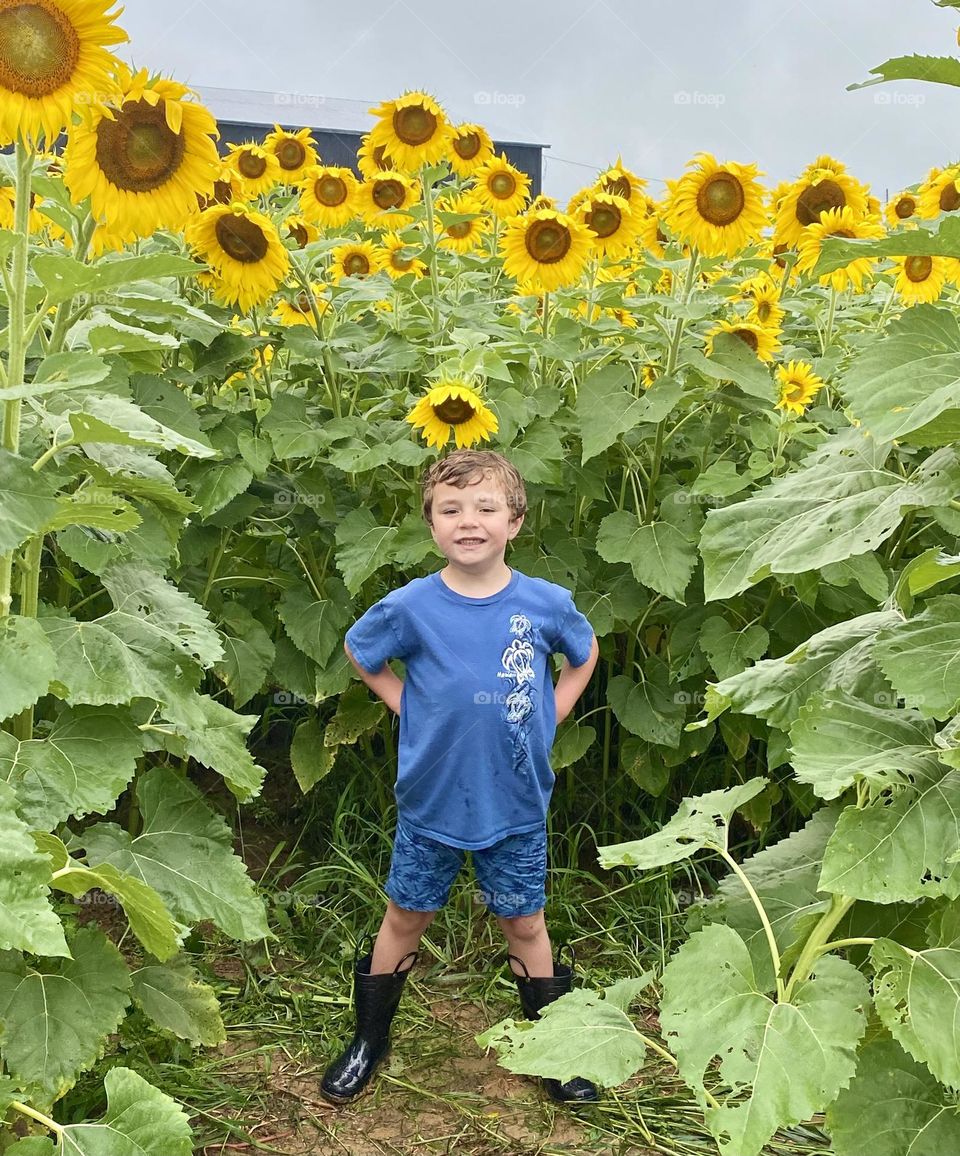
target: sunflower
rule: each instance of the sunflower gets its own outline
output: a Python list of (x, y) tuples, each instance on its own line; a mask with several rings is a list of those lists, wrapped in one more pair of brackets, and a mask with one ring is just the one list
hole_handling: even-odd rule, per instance
[(458, 449), (471, 446), (481, 440), (489, 440), (490, 434), (498, 431), (498, 419), (485, 405), (477, 392), (461, 381), (443, 379), (431, 388), (427, 395), (419, 400), (405, 420), (411, 423), (414, 429), (420, 429), (428, 445), (440, 447), (447, 443), (452, 429)]
[(501, 219), (507, 219), (515, 216), (522, 211), (529, 192), (530, 178), (508, 162), (505, 155), (501, 154), (499, 158), (493, 158), (474, 172), (474, 196), (481, 206)]
[(546, 292), (575, 283), (580, 277), (591, 253), (592, 233), (574, 217), (547, 208), (515, 218), (508, 223), (499, 243), (504, 271), (515, 278), (519, 286), (532, 292)]
[(458, 176), (466, 178), (472, 176), (477, 169), (493, 157), (493, 143), (487, 131), (483, 126), (473, 123), (463, 123), (452, 130), (448, 158), (451, 167)]
[(185, 239), (195, 253), (208, 263), (220, 279), (220, 284), (216, 291), (218, 298), (228, 304), (235, 304), (243, 312), (267, 301), (282, 283), (289, 271), (289, 255), (274, 226), (266, 216), (239, 202), (229, 206), (213, 206), (199, 214), (185, 230)]
[(801, 179), (811, 176), (822, 170), (837, 175), (846, 173), (847, 169), (845, 163), (838, 160), (827, 154), (823, 154), (807, 165), (802, 174)]
[(250, 142), (230, 146), (228, 153), (224, 159), (226, 165), (239, 179), (243, 198), (250, 199), (268, 193), (281, 181), (281, 168), (276, 156), (265, 148)]
[(804, 411), (824, 384), (823, 380), (814, 373), (811, 365), (803, 361), (791, 361), (786, 365), (777, 366), (776, 375), (780, 393), (775, 408), (779, 408), (801, 416)]
[(767, 277), (764, 282), (756, 277), (752, 286), (745, 295), (751, 304), (746, 320), (779, 331), (786, 313), (780, 305), (780, 289)]
[(776, 333), (767, 327), (748, 321), (735, 319), (730, 321), (720, 321), (707, 335), (706, 354), (711, 356), (713, 349), (713, 340), (719, 333), (730, 333), (738, 338), (751, 349), (761, 362), (771, 362), (779, 346), (779, 341)]
[(758, 173), (756, 165), (742, 165), (731, 162), (719, 163), (709, 153), (701, 153), (690, 163), (698, 166), (675, 182), (668, 182), (669, 195), (665, 215), (666, 221), (681, 241), (696, 247), (706, 256), (734, 256), (758, 238), (767, 221), (762, 187), (755, 179)]
[(423, 261), (411, 253), (415, 247), (405, 242), (399, 233), (393, 232), (384, 235), (382, 239), (383, 251), (383, 267), (392, 279), (396, 279), (413, 272), (418, 278), (425, 275), (427, 267)]
[[(420, 200), (420, 187), (418, 182), (398, 171), (385, 170), (358, 185), (358, 203), (361, 214), (368, 223), (384, 224), (384, 213), (406, 210)], [(399, 214), (395, 212), (387, 220), (392, 224), (399, 221), (412, 219), (405, 213)]]
[(777, 210), (775, 224), (775, 240), (788, 246), (797, 246), (806, 228), (819, 223), (822, 213), (849, 208), (857, 218), (865, 216), (868, 208), (868, 194), (866, 188), (846, 172), (828, 168), (808, 169), (798, 181), (789, 186)]
[(89, 196), (92, 216), (113, 232), (146, 237), (159, 228), (180, 229), (187, 218), (197, 212), (198, 197), (207, 198), (213, 193), (220, 163), (214, 139), (218, 134), (215, 118), (202, 105), (186, 98), (191, 90), (172, 80), (149, 76), (144, 69), (134, 74), (121, 62), (116, 69), (117, 96), (115, 108), (92, 102), (84, 107), (81, 119), (70, 128), (64, 154), (64, 181), (74, 202), (79, 203)]
[(313, 242), (319, 238), (319, 229), (312, 223), (307, 221), (304, 217), (297, 215), (290, 215), (283, 222), (283, 233), (285, 237), (293, 240), (295, 248), (300, 249)]
[(960, 177), (960, 166), (955, 165), (943, 170), (937, 168), (931, 169), (927, 178), (918, 188), (920, 216), (925, 219), (934, 219), (944, 212), (953, 212), (960, 208), (960, 189), (958, 189), (958, 177)]
[(128, 35), (113, 23), (122, 10), (107, 11), (113, 0), (0, 0), (0, 147), (15, 142), (20, 135), (28, 145), (35, 145), (42, 136), (49, 147), (71, 121), (75, 102), (114, 88), (109, 76), (117, 61), (105, 46), (127, 42)]
[[(882, 225), (862, 217), (858, 218), (850, 207), (832, 209), (822, 214), (819, 222), (807, 226), (799, 243), (796, 268), (799, 273), (809, 273), (817, 263), (821, 253), (823, 240), (827, 237), (836, 236), (847, 238), (876, 238), (884, 236)], [(845, 266), (820, 277), (820, 284), (829, 284), (840, 293), (851, 283), (857, 292), (861, 290), (864, 278), (870, 275), (873, 265), (869, 257), (861, 257), (855, 259)]]
[(641, 376), (641, 383), (643, 388), (646, 389), (653, 385), (662, 372), (662, 367), (657, 363), (647, 363), (642, 367)]
[(909, 227), (916, 227), (916, 220), (910, 218), (916, 218), (920, 207), (918, 194), (908, 191), (903, 191), (889, 201), (885, 209), (886, 218), (891, 228), (896, 228), (910, 222)]
[(636, 208), (636, 202), (642, 200), (647, 182), (623, 166), (622, 159), (618, 156), (616, 164), (600, 173), (594, 185), (599, 191), (620, 197), (626, 201), (632, 210)]
[(232, 169), (221, 163), (218, 174), (215, 179), (213, 189), (209, 196), (197, 193), (197, 208), (201, 210), (215, 204), (222, 204), (227, 205), (243, 199), (240, 180)]
[(943, 257), (915, 255), (894, 259), (894, 269), (896, 275), (894, 288), (905, 306), (910, 306), (919, 303), (927, 303), (937, 301), (948, 278), (949, 268), (949, 259)]
[(351, 170), (345, 167), (321, 166), (311, 166), (305, 173), (300, 186), (300, 212), (307, 221), (328, 228), (338, 228), (352, 220), (359, 214), (358, 192), (359, 183)]
[(316, 326), (313, 309), (315, 305), (318, 316), (322, 317), (330, 307), (330, 301), (324, 294), (324, 285), (318, 281), (310, 284), (310, 290), (301, 289), (290, 298), (280, 297), (277, 302), (275, 310), (282, 324), (287, 326), (302, 325)]
[(443, 110), (430, 95), (419, 91), (410, 91), (393, 101), (387, 101), (370, 111), (378, 120), (368, 135), (372, 146), (381, 145), (390, 156), (396, 170), (405, 173), (415, 173), (421, 166), (434, 164), (448, 156), (451, 129)]
[(280, 180), (289, 185), (299, 183), (307, 169), (318, 163), (318, 158), (309, 128), (303, 128), (295, 133), (282, 129), (279, 124), (275, 124), (274, 130), (263, 139), (263, 148), (272, 153), (277, 159), (281, 174)]
[(357, 153), (357, 167), (362, 176), (369, 178), (384, 170), (395, 170), (396, 166), (383, 145), (371, 143), (369, 133), (361, 138), (361, 144)]
[(624, 256), (634, 245), (643, 220), (633, 212), (626, 200), (614, 194), (592, 191), (589, 196), (580, 203), (576, 216), (586, 227), (591, 235), (592, 247), (596, 253), (609, 259), (616, 260)]
[[(0, 189), (0, 229), (14, 230), (15, 225), (15, 188), (11, 185), (2, 185)], [(28, 233), (33, 234), (38, 233), (45, 227), (54, 223), (42, 214), (38, 207), (43, 200), (31, 191), (28, 224)]]
[(546, 209), (557, 210), (557, 203), (555, 198), (541, 193), (536, 196), (529, 204), (527, 211), (535, 211), (539, 209)]
[[(478, 204), (468, 195), (461, 195), (451, 200), (439, 197), (436, 203), (437, 218), (439, 222), (438, 246), (463, 254), (475, 251), (480, 248), (490, 227), (489, 219)], [(462, 216), (474, 214), (471, 219), (454, 221), (445, 224), (442, 216), (447, 213)]]
[(363, 277), (377, 273), (382, 267), (382, 255), (371, 241), (356, 241), (333, 248), (331, 256), (331, 279), (337, 283), (347, 277)]
[(639, 198), (637, 213), (640, 219), (637, 241), (640, 248), (659, 258), (664, 258), (664, 247), (668, 239), (662, 228), (662, 223), (664, 208), (650, 197), (645, 195)]

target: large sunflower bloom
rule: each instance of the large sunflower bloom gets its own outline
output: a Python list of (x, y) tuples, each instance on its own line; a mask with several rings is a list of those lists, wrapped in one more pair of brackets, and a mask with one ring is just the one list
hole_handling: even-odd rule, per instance
[(347, 277), (362, 277), (374, 274), (380, 271), (383, 261), (381, 253), (371, 241), (356, 241), (333, 248), (331, 255), (330, 277), (336, 284)]
[(71, 120), (77, 98), (89, 100), (91, 94), (114, 89), (109, 76), (118, 61), (104, 46), (127, 42), (129, 36), (113, 22), (123, 9), (107, 12), (113, 0), (0, 0), (0, 148), (14, 142), (21, 135), (26, 143), (35, 145), (42, 136), (49, 148)]
[(706, 354), (711, 356), (713, 349), (713, 340), (719, 333), (730, 333), (738, 338), (751, 349), (760, 361), (765, 362), (772, 361), (779, 346), (779, 342), (776, 332), (764, 326), (753, 322), (736, 319), (731, 321), (721, 320), (707, 335)]
[(251, 142), (231, 146), (224, 160), (226, 166), (238, 177), (244, 199), (250, 199), (268, 193), (281, 181), (281, 171), (279, 162), (273, 152)]
[(591, 251), (592, 244), (590, 231), (576, 218), (547, 208), (515, 218), (508, 223), (499, 243), (504, 271), (515, 278), (521, 291), (542, 293), (578, 282)]
[[(420, 198), (419, 182), (398, 171), (383, 170), (359, 185), (357, 196), (359, 211), (366, 221), (372, 224), (381, 224), (385, 222), (384, 214), (394, 210), (405, 210), (418, 202)], [(392, 224), (411, 219), (404, 212), (403, 217), (394, 215), (386, 219)]]
[(330, 307), (330, 300), (324, 296), (324, 285), (318, 281), (310, 284), (310, 290), (301, 289), (290, 298), (282, 297), (276, 302), (275, 312), (284, 326), (308, 325), (315, 329), (316, 325), (313, 309), (315, 305), (318, 316), (322, 317)]
[(405, 242), (400, 234), (394, 232), (386, 234), (382, 239), (383, 251), (383, 268), (393, 280), (410, 273), (415, 274), (418, 278), (424, 276), (427, 270), (426, 264), (413, 254), (418, 247)]
[(905, 190), (890, 200), (885, 209), (885, 214), (890, 227), (894, 229), (901, 226), (916, 227), (916, 219), (918, 215), (920, 206), (918, 194)]
[(288, 185), (299, 183), (307, 169), (319, 162), (309, 128), (303, 128), (294, 133), (283, 129), (276, 123), (273, 131), (263, 139), (263, 149), (273, 153), (278, 162), (282, 181)]
[(896, 275), (894, 288), (904, 305), (909, 306), (920, 303), (930, 303), (938, 299), (948, 278), (949, 266), (949, 259), (937, 256), (923, 256), (916, 255), (894, 259), (894, 269)]
[(868, 193), (866, 188), (846, 172), (831, 168), (821, 168), (807, 171), (800, 179), (789, 186), (777, 209), (775, 224), (775, 240), (779, 243), (792, 247), (798, 244), (806, 228), (819, 223), (822, 214), (832, 210), (850, 209), (857, 218), (865, 216), (868, 210)]
[(198, 199), (211, 196), (221, 167), (214, 139), (218, 134), (215, 118), (199, 103), (184, 99), (191, 91), (173, 80), (149, 77), (144, 69), (134, 75), (125, 64), (117, 64), (118, 94), (116, 108), (94, 103), (85, 106), (81, 120), (70, 128), (64, 155), (64, 181), (75, 203), (89, 197), (93, 217), (111, 232), (145, 236), (160, 228), (178, 229), (197, 209)]
[(595, 183), (595, 188), (602, 192), (621, 197), (626, 201), (633, 211), (637, 208), (638, 202), (642, 202), (647, 182), (623, 166), (622, 157), (618, 156), (616, 163), (601, 173)]
[(575, 217), (583, 223), (591, 235), (592, 248), (597, 254), (612, 260), (617, 260), (626, 255), (634, 244), (642, 225), (642, 217), (633, 212), (625, 199), (616, 195), (593, 190), (579, 205)]
[(757, 239), (767, 222), (763, 188), (755, 179), (758, 173), (757, 165), (742, 165), (731, 162), (719, 163), (709, 153), (701, 153), (690, 163), (698, 166), (675, 182), (668, 182), (669, 195), (665, 215), (666, 222), (682, 242), (697, 247), (704, 256), (734, 256)]
[(505, 155), (501, 154), (499, 158), (493, 158), (474, 172), (473, 195), (480, 205), (501, 219), (509, 219), (521, 212), (528, 198), (530, 178), (508, 162)]
[(448, 158), (451, 167), (458, 176), (466, 178), (472, 176), (475, 171), (493, 157), (493, 143), (487, 131), (483, 126), (473, 123), (463, 123), (452, 130)]
[(289, 255), (274, 226), (266, 216), (240, 203), (229, 206), (214, 206), (201, 212), (185, 230), (185, 239), (197, 255), (207, 262), (220, 279), (216, 295), (227, 304), (234, 304), (243, 312), (268, 300), (283, 282), (289, 270)]
[(442, 380), (432, 387), (425, 397), (421, 398), (405, 419), (416, 429), (422, 429), (422, 436), (428, 444), (439, 448), (447, 443), (452, 429), (458, 448), (470, 447), (481, 440), (489, 440), (490, 434), (498, 431), (498, 419), (485, 405), (477, 392), (462, 382), (451, 380)]
[(777, 366), (776, 374), (780, 395), (775, 407), (801, 415), (824, 384), (823, 380), (814, 373), (811, 365), (803, 361), (791, 361), (786, 365)]
[(416, 172), (421, 166), (434, 164), (448, 156), (451, 129), (443, 110), (429, 94), (412, 90), (393, 101), (387, 101), (370, 111), (378, 120), (368, 135), (371, 146), (381, 145), (388, 154), (397, 170), (406, 173)]
[[(442, 248), (451, 250), (462, 254), (475, 251), (481, 247), (490, 227), (490, 220), (478, 204), (467, 195), (461, 195), (450, 201), (439, 197), (436, 203), (437, 217), (439, 222), (438, 235), (438, 245)], [(443, 217), (445, 213), (460, 216), (475, 214), (471, 219), (452, 221), (444, 224)]]
[(944, 212), (953, 212), (960, 208), (960, 189), (957, 182), (960, 177), (960, 166), (954, 165), (944, 170), (932, 169), (927, 178), (919, 187), (918, 192), (920, 207), (918, 212), (923, 219), (934, 219)]
[(358, 191), (359, 183), (351, 170), (345, 167), (323, 166), (312, 166), (305, 173), (300, 186), (300, 212), (306, 220), (327, 228), (338, 228), (355, 218), (359, 213)]
[[(862, 217), (858, 218), (850, 207), (828, 211), (822, 214), (819, 222), (806, 227), (799, 243), (796, 268), (799, 273), (809, 273), (817, 263), (821, 254), (823, 239), (832, 236), (851, 238), (878, 238), (884, 235), (884, 228), (875, 222)], [(869, 257), (859, 257), (841, 268), (820, 277), (820, 284), (833, 286), (840, 293), (851, 283), (857, 292), (861, 290), (864, 279), (870, 275), (874, 264)]]

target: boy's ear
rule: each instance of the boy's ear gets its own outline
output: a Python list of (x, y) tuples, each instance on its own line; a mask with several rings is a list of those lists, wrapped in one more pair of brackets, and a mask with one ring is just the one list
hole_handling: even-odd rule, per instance
[(508, 532), (509, 536), (508, 540), (512, 540), (519, 531), (523, 523), (525, 515), (521, 514), (515, 519), (511, 520), (510, 526)]

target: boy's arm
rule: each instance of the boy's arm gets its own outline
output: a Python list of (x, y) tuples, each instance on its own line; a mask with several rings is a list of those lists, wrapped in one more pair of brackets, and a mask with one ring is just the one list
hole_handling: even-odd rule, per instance
[(403, 682), (391, 669), (386, 662), (377, 674), (371, 674), (358, 664), (349, 649), (348, 645), (344, 642), (344, 650), (349, 660), (362, 680), (377, 696), (381, 698), (390, 710), (399, 716)]
[(565, 658), (554, 692), (556, 709), (556, 721), (558, 725), (566, 718), (583, 692), (591, 677), (598, 658), (599, 648), (597, 639), (594, 634), (589, 657), (583, 665), (575, 667)]

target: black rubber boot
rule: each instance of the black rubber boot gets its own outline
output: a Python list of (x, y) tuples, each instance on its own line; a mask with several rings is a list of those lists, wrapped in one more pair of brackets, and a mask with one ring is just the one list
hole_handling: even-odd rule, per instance
[[(399, 960), (392, 973), (370, 974), (372, 951), (355, 961), (353, 987), (356, 1021), (355, 1034), (345, 1050), (326, 1070), (320, 1086), (321, 1095), (329, 1102), (339, 1104), (350, 1102), (363, 1091), (377, 1067), (388, 1054), (390, 1043), (390, 1027), (398, 1006), (408, 974), (417, 961), (418, 952), (410, 952)], [(402, 965), (411, 955), (413, 959), (409, 967), (401, 971)]]
[[(558, 950), (558, 957), (554, 962), (554, 975), (550, 977), (531, 977), (525, 964), (519, 957), (508, 954), (507, 959), (517, 985), (524, 1014), (527, 1019), (538, 1020), (540, 1009), (572, 989), (572, 964), (576, 960), (571, 944), (563, 944)], [(543, 1084), (552, 1100), (568, 1103), (585, 1103), (599, 1100), (598, 1090), (591, 1081), (577, 1077), (563, 1083), (554, 1078), (542, 1077)], [(570, 952), (571, 965), (561, 964), (559, 956), (565, 947)], [(511, 961), (515, 961), (524, 970), (522, 975), (515, 970)]]

